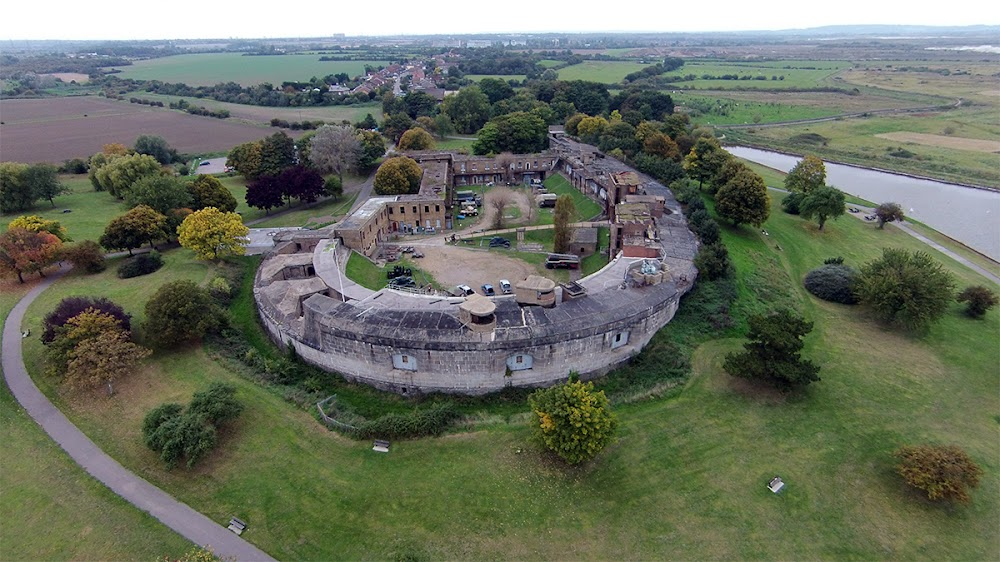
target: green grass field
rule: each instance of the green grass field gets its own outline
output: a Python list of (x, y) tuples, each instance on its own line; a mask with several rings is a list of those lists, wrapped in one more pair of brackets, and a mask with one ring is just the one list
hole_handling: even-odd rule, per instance
[[(694, 75), (696, 79), (675, 82), (679, 88), (724, 90), (731, 89), (803, 89), (834, 85), (831, 79), (838, 72), (851, 67), (851, 63), (844, 61), (798, 61), (742, 62), (698, 60), (700, 61), (686, 61), (680, 69), (663, 75), (664, 80)], [(722, 80), (717, 78), (723, 75), (737, 75), (740, 79), (732, 80)], [(701, 78), (706, 75), (716, 78)]]
[[(148, 515), (128, 504), (95, 480), (71, 460), (26, 413), (3, 383), (0, 387), (0, 430), (5, 436), (0, 451), (0, 510), (4, 521), (0, 533), (0, 560), (120, 560), (159, 559), (165, 556), (178, 557), (190, 548), (190, 543)], [(37, 278), (33, 277), (24, 286), (13, 280), (0, 280), (0, 326), (4, 322), (14, 305), (29, 289)]]
[(138, 61), (131, 66), (117, 67), (122, 71), (117, 76), (127, 79), (148, 80), (158, 80), (171, 83), (184, 83), (191, 86), (207, 86), (233, 81), (245, 87), (267, 82), (278, 87), (283, 81), (308, 81), (312, 76), (319, 77), (345, 72), (352, 77), (364, 74), (364, 65), (381, 66), (389, 65), (388, 61), (320, 61), (318, 55), (243, 56), (237, 53), (209, 53), (205, 54), (177, 55)]
[(618, 84), (629, 74), (641, 70), (650, 65), (632, 62), (608, 61), (594, 61), (588, 60), (577, 64), (565, 67), (558, 70), (560, 80), (566, 81), (577, 80), (591, 81), (606, 84)]
[[(965, 319), (957, 302), (926, 336), (916, 337), (885, 330), (860, 309), (817, 301), (800, 288), (801, 277), (825, 258), (840, 255), (855, 266), (880, 254), (882, 246), (926, 249), (898, 229), (881, 230), (849, 216), (829, 223), (823, 233), (814, 224), (782, 213), (775, 198), (765, 238), (756, 228), (722, 229), (737, 269), (738, 300), (732, 308), (739, 326), (745, 312), (792, 304), (816, 324), (803, 353), (822, 366), (821, 380), (800, 394), (785, 396), (736, 381), (720, 370), (723, 355), (740, 347), (741, 339), (717, 339), (697, 347), (690, 381), (670, 397), (615, 405), (622, 426), (615, 442), (592, 463), (566, 469), (532, 445), (523, 415), (492, 415), (487, 407), (473, 430), (434, 438), (394, 442), (389, 456), (372, 454), (369, 443), (352, 441), (324, 429), (307, 413), (286, 403), (274, 391), (252, 384), (211, 359), (200, 346), (161, 355), (110, 399), (61, 392), (41, 374), (35, 377), (75, 422), (114, 457), (216, 521), (238, 513), (252, 524), (246, 538), (280, 559), (408, 558), (413, 559), (996, 559), (1000, 537), (1000, 452), (997, 447), (1000, 376), (1000, 314), (993, 309), (983, 321)], [(140, 444), (141, 415), (162, 401), (189, 399), (191, 392), (213, 381), (231, 381), (248, 407), (235, 428), (224, 435), (218, 449), (194, 470), (164, 471), (157, 457)], [(926, 442), (959, 444), (986, 470), (969, 506), (933, 506), (903, 486), (892, 470), (891, 452), (900, 445)], [(178, 250), (166, 253), (167, 267), (150, 276), (120, 282), (109, 274), (62, 279), (30, 308), (26, 325), (37, 333), (40, 319), (64, 294), (107, 295), (141, 319), (141, 306), (160, 283), (177, 277), (205, 281), (213, 268)], [(931, 250), (964, 284), (988, 282)], [(41, 343), (26, 339), (28, 368), (40, 374)], [(777, 473), (789, 484), (781, 495), (770, 494), (764, 484)], [(686, 328), (683, 314), (654, 338), (654, 343)], [(72, 542), (74, 537), (58, 535), (50, 540)]]
[[(569, 194), (573, 199), (576, 212), (573, 222), (587, 221), (592, 219), (599, 215), (602, 211), (602, 207), (572, 186), (566, 178), (558, 174), (554, 174), (545, 180), (544, 184), (548, 192), (558, 195)], [(539, 220), (548, 215), (551, 219), (551, 213), (547, 213), (539, 212)], [(550, 224), (548, 222), (538, 224)]]
[(507, 81), (514, 80), (522, 83), (527, 77), (526, 75), (487, 75), (469, 74), (464, 77), (474, 82), (478, 82), (486, 78), (492, 78)]
[[(105, 192), (95, 192), (86, 175), (61, 175), (59, 180), (72, 191), (54, 198), (55, 209), (46, 201), (38, 201), (33, 209), (24, 212), (0, 215), (0, 222), (5, 228), (7, 223), (21, 215), (37, 215), (49, 220), (57, 220), (65, 227), (68, 235), (74, 241), (92, 240), (96, 242), (103, 233), (105, 227), (110, 220), (127, 211), (124, 204)], [(64, 213), (64, 209), (69, 209), (73, 212)]]
[(296, 207), (285, 213), (254, 224), (254, 228), (277, 227), (294, 227), (319, 228), (331, 224), (348, 213), (357, 197), (357, 192), (335, 200), (326, 199), (311, 205), (300, 208)]

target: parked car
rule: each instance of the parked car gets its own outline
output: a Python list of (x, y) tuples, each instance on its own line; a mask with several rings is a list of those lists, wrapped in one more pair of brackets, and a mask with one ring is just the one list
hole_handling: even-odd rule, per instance
[(490, 239), (489, 244), (490, 248), (498, 247), (509, 248), (511, 247), (511, 242), (506, 239), (501, 237), (495, 236)]
[(412, 255), (413, 258), (423, 258), (424, 256), (424, 254), (418, 250), (415, 250)]
[(505, 279), (501, 279), (499, 282), (499, 286), (502, 294), (512, 294), (512, 287), (509, 281)]
[(490, 297), (496, 296), (495, 295), (495, 291), (492, 285), (490, 284), (483, 284), (482, 287), (483, 292), (485, 296)]
[(571, 254), (549, 254), (546, 260), (545, 266), (547, 269), (560, 268), (578, 269), (580, 264), (580, 260), (578, 256)]
[(401, 276), (391, 279), (389, 282), (389, 286), (393, 288), (414, 287), (417, 285), (412, 277), (405, 276)]
[(468, 296), (474, 294), (473, 289), (467, 285), (456, 285), (456, 289), (459, 294), (456, 296)]

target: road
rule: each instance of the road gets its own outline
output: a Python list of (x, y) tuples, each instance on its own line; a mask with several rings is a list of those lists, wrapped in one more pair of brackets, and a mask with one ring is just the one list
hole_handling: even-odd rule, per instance
[(28, 307), (41, 293), (68, 271), (69, 267), (64, 267), (39, 283), (20, 300), (6, 320), (0, 345), (4, 375), (8, 386), (17, 400), (50, 437), (69, 454), (71, 458), (91, 475), (128, 502), (151, 515), (184, 537), (199, 545), (212, 548), (217, 556), (240, 561), (272, 561), (271, 557), (240, 537), (126, 469), (100, 449), (73, 424), (41, 393), (28, 374), (23, 361), (21, 325)]

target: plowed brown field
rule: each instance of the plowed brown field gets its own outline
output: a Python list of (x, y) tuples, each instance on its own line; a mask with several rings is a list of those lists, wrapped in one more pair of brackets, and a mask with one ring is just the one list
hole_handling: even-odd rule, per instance
[(88, 96), (76, 97), (0, 101), (0, 161), (59, 163), (67, 159), (78, 157), (85, 158), (101, 150), (104, 144), (119, 143), (131, 146), (138, 136), (143, 134), (160, 136), (181, 153), (197, 153), (225, 151), (238, 144), (262, 138), (274, 132), (268, 127), (257, 127), (243, 123), (191, 115), (178, 111)]

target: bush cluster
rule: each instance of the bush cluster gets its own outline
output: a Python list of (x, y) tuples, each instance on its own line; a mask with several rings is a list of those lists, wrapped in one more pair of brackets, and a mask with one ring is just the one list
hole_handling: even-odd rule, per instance
[(120, 328), (127, 333), (131, 333), (130, 315), (126, 313), (122, 307), (106, 298), (72, 297), (66, 297), (61, 300), (54, 310), (45, 316), (43, 320), (43, 332), (41, 338), (44, 343), (49, 344), (53, 342), (57, 334), (58, 329), (64, 327), (70, 319), (90, 309), (109, 315), (118, 321)]
[(223, 424), (238, 417), (245, 406), (235, 398), (236, 387), (223, 383), (214, 383), (205, 390), (195, 393), (187, 408), (175, 403), (165, 403), (147, 413), (143, 420), (142, 431), (145, 444), (152, 450), (159, 452), (169, 471), (182, 459), (186, 459), (188, 468), (193, 467), (201, 457), (213, 449), (217, 441), (217, 428)]
[(311, 121), (307, 120), (290, 122), (286, 120), (277, 118), (271, 118), (270, 123), (271, 127), (286, 128), (296, 130), (312, 130), (317, 129), (327, 124), (325, 121), (319, 120)]
[(824, 300), (844, 304), (857, 304), (858, 300), (854, 293), (853, 288), (858, 272), (849, 266), (835, 263), (830, 263), (810, 271), (805, 277), (804, 282), (805, 288), (813, 295)]
[(141, 254), (125, 262), (118, 267), (117, 276), (122, 279), (126, 279), (149, 274), (154, 272), (161, 268), (163, 264), (163, 260), (159, 252), (152, 251), (145, 254)]
[(408, 438), (439, 435), (449, 428), (459, 415), (453, 404), (447, 403), (437, 403), (423, 408), (419, 407), (408, 413), (390, 413), (375, 419), (363, 422), (356, 428), (355, 435), (359, 438)]

